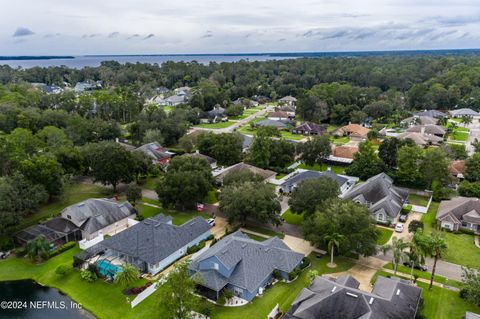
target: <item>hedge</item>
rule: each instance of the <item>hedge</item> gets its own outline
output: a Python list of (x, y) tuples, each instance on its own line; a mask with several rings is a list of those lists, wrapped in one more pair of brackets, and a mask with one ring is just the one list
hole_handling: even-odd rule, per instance
[(67, 243), (61, 246), (49, 254), (49, 256), (50, 258), (58, 255), (76, 246), (76, 242), (72, 241), (71, 242), (67, 242)]

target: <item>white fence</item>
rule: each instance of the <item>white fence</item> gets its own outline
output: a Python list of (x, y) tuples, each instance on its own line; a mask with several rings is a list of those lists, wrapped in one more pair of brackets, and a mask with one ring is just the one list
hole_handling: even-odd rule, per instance
[(272, 319), (276, 317), (279, 312), (279, 304), (277, 304), (267, 316), (267, 319)]
[(136, 306), (152, 294), (161, 286), (162, 286), (166, 279), (167, 278), (163, 277), (160, 280), (154, 283), (136, 296), (134, 300), (129, 304), (131, 304), (131, 308), (133, 308)]
[(103, 234), (99, 234), (98, 236), (90, 240), (84, 239), (83, 239), (79, 241), (79, 245), (80, 249), (85, 250), (95, 245), (104, 240), (104, 238)]

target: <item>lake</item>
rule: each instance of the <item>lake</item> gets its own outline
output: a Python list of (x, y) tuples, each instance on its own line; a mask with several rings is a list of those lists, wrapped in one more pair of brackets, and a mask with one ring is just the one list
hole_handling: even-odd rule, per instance
[[(74, 319), (83, 319), (92, 318), (92, 316), (82, 310), (79, 310), (77, 304), (68, 297), (61, 294), (58, 290), (51, 288), (42, 286), (31, 280), (23, 280), (21, 281), (14, 281), (0, 282), (0, 300), (1, 304), (0, 313), (0, 318), (17, 319), (61, 319), (65, 318)], [(17, 310), (9, 309), (4, 309), (6, 301), (9, 308), (13, 307), (15, 302)]]

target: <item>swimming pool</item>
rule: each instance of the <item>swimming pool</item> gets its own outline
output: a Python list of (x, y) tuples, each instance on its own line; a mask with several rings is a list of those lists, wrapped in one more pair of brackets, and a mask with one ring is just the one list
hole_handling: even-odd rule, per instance
[(111, 263), (107, 260), (100, 260), (98, 261), (97, 261), (96, 265), (101, 276), (109, 278), (112, 280), (114, 279), (117, 273), (122, 271), (121, 267), (118, 266)]

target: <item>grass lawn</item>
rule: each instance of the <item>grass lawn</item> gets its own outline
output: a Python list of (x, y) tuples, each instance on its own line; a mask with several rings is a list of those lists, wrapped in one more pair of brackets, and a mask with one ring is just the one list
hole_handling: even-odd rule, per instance
[(158, 182), (161, 178), (160, 176), (152, 177), (154, 176), (150, 176), (140, 182), (140, 185), (144, 188), (151, 190), (155, 190), (155, 187)]
[(209, 204), (213, 204), (218, 202), (217, 191), (216, 189), (210, 191), (204, 200), (205, 203)]
[(276, 174), (275, 179), (279, 180), (286, 176), (288, 174), (282, 173), (277, 173), (277, 176)]
[(380, 231), (380, 235), (377, 240), (377, 244), (380, 245), (385, 245), (390, 239), (393, 233), (393, 230), (388, 229), (380, 227), (376, 227), (378, 228), (376, 229)]
[(413, 205), (424, 206), (426, 207), (428, 205), (429, 197), (414, 194), (410, 194), (409, 193), (408, 198), (409, 203)]
[[(210, 218), (210, 215), (205, 213), (200, 213), (196, 211), (187, 211), (183, 212), (171, 209), (167, 209), (154, 207), (140, 203), (136, 203), (136, 208), (143, 217), (149, 218), (161, 213), (172, 217), (172, 222), (176, 225), (180, 225), (184, 223), (197, 216), (199, 216), (205, 219)], [(142, 198), (142, 201), (147, 202), (160, 206), (159, 202), (153, 203), (156, 201), (148, 201)]]
[(260, 236), (248, 233), (246, 233), (248, 237), (257, 241), (265, 241), (267, 238)]
[(100, 186), (80, 183), (68, 183), (65, 187), (63, 194), (51, 202), (41, 206), (38, 212), (27, 217), (18, 227), (21, 229), (37, 223), (41, 220), (56, 216), (66, 207), (84, 200), (91, 198), (109, 197), (113, 194), (111, 190)]
[(325, 265), (329, 262), (328, 258), (316, 259), (314, 255), (310, 255), (312, 266), (304, 270), (294, 282), (290, 283), (286, 283), (282, 282), (278, 283), (264, 293), (261, 297), (257, 297), (250, 303), (244, 306), (238, 307), (229, 307), (215, 306), (211, 316), (212, 319), (243, 319), (266, 318), (275, 305), (279, 304), (281, 310), (284, 312), (288, 310), (291, 304), (295, 299), (302, 288), (307, 287), (309, 283), (307, 276), (308, 271), (314, 269), (318, 271), (319, 275), (328, 273), (346, 271), (354, 265), (351, 262), (340, 257), (335, 258), (336, 269), (330, 269)]
[(337, 174), (344, 174), (345, 167), (341, 166), (329, 165), (321, 165), (315, 164), (314, 166), (310, 166), (304, 163), (301, 163), (298, 167), (298, 168), (311, 170), (322, 171), (326, 171), (329, 166), (333, 172)]
[[(280, 131), (281, 137), (290, 140), (301, 140), (307, 137), (299, 134), (294, 134), (289, 131), (283, 130)], [(257, 129), (251, 129), (250, 125), (245, 125), (236, 130), (238, 132), (249, 135), (256, 135), (257, 131)]]
[[(122, 292), (122, 288), (114, 284), (110, 284), (100, 280), (93, 283), (88, 283), (82, 280), (78, 271), (72, 270), (62, 277), (55, 274), (55, 269), (62, 264), (72, 265), (73, 255), (80, 251), (78, 247), (69, 250), (39, 265), (34, 264), (25, 258), (20, 258), (12, 257), (6, 260), (0, 261), (0, 281), (6, 281), (13, 280), (32, 279), (42, 284), (50, 287), (57, 288), (77, 302), (81, 304), (83, 308), (89, 311), (99, 318), (145, 318), (162, 317), (161, 313), (163, 312), (158, 299), (158, 292), (148, 298), (139, 305), (134, 310), (126, 303), (126, 299)], [(134, 286), (139, 286), (147, 281), (141, 278)]]
[(304, 217), (303, 214), (296, 214), (291, 212), (290, 208), (282, 214), (282, 217), (285, 221), (286, 222), (290, 224), (299, 225), (303, 222)]
[[(476, 247), (474, 243), (474, 235), (459, 233), (458, 234), (442, 231), (449, 248), (443, 256), (443, 260), (465, 266), (476, 268), (480, 268), (480, 248)], [(428, 234), (435, 229), (436, 222), (435, 219), (439, 204), (438, 202), (432, 202), (428, 212), (422, 216), (422, 220), (424, 223), (425, 230)]]
[(282, 239), (283, 239), (285, 235), (281, 233), (276, 232), (272, 230), (260, 227), (247, 225), (249, 226), (241, 227), (243, 228), (250, 231), (259, 233), (264, 234), (268, 236), (276, 236)]
[(343, 145), (349, 142), (350, 141), (349, 137), (331, 137), (330, 140), (333, 144), (338, 145)]
[(168, 113), (172, 111), (172, 106), (164, 106), (163, 108), (164, 112)]
[(203, 128), (218, 129), (225, 128), (229, 127), (235, 123), (236, 122), (229, 121), (225, 121), (227, 122), (209, 123), (204, 123), (196, 125), (194, 126), (197, 127)]
[(467, 141), (469, 136), (468, 132), (458, 130), (457, 128), (449, 137), (451, 140), (460, 141)]

